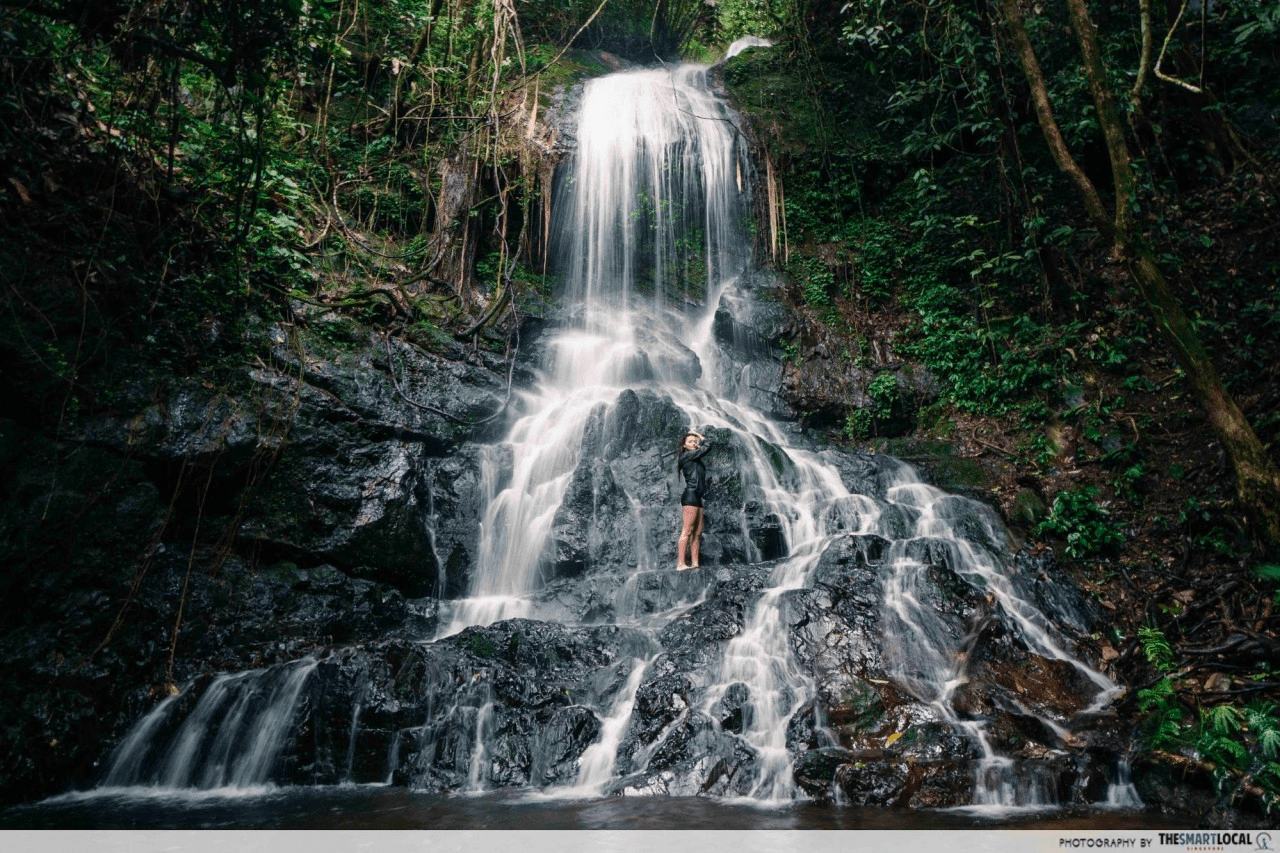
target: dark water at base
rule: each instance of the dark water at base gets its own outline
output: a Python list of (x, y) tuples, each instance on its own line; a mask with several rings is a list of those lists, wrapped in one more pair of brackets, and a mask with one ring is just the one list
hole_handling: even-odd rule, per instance
[(1150, 810), (1079, 808), (985, 812), (974, 810), (917, 811), (826, 806), (803, 802), (783, 808), (765, 808), (703, 798), (619, 798), (567, 801), (525, 793), (499, 793), (465, 796), (422, 795), (399, 787), (272, 788), (254, 793), (181, 793), (128, 790), (73, 794), (0, 812), (0, 829), (120, 829), (131, 830), (174, 829), (505, 830), (862, 830), (988, 829), (1095, 830), (1118, 829), (1144, 830), (1194, 827), (1195, 819), (1160, 814)]

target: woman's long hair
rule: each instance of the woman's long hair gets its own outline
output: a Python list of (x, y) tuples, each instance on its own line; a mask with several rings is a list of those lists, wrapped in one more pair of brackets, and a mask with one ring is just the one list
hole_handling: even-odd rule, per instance
[(680, 472), (680, 457), (685, 452), (684, 444), (688, 437), (693, 436), (700, 438), (703, 438), (700, 434), (691, 431), (685, 433), (678, 441), (675, 457), (676, 457), (676, 464), (677, 472)]

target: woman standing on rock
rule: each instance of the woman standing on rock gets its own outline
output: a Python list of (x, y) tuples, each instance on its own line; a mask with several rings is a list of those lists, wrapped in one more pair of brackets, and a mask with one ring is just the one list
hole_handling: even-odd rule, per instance
[[(681, 496), (682, 514), (682, 526), (678, 541), (677, 570), (681, 571), (700, 567), (700, 540), (704, 518), (703, 499), (709, 485), (705, 466), (701, 459), (710, 449), (710, 443), (700, 447), (704, 437), (699, 433), (690, 431), (683, 436), (678, 445), (678, 469), (685, 482), (685, 487)], [(686, 550), (691, 558), (686, 563)]]

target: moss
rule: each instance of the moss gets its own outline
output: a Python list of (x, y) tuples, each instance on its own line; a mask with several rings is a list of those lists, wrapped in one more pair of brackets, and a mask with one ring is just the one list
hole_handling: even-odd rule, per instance
[(1031, 489), (1021, 489), (1015, 497), (1010, 512), (1010, 520), (1014, 523), (1029, 529), (1034, 527), (1048, 516), (1048, 508), (1042, 499)]
[(298, 574), (300, 570), (296, 563), (289, 561), (283, 561), (272, 566), (267, 570), (267, 574), (278, 576), (283, 578), (287, 578)]
[(849, 723), (857, 733), (870, 734), (877, 732), (883, 725), (885, 708), (878, 691), (870, 685), (863, 682), (858, 682), (841, 696), (841, 701)]
[(787, 471), (791, 468), (791, 463), (785, 452), (775, 445), (762, 439), (757, 439), (760, 447), (765, 454), (776, 477), (781, 479)]
[(586, 79), (611, 73), (612, 69), (603, 62), (597, 52), (575, 49), (567, 51), (556, 60), (560, 48), (553, 45), (542, 44), (530, 47), (526, 54), (530, 71), (538, 73), (539, 107), (544, 109), (552, 106), (552, 94), (558, 86), (570, 87)]
[(876, 451), (893, 455), (919, 465), (929, 472), (932, 482), (940, 488), (950, 491), (967, 488), (984, 488), (988, 485), (986, 473), (976, 460), (958, 456), (954, 447), (944, 442), (926, 439), (900, 438), (876, 441), (874, 445)]
[(497, 651), (497, 647), (487, 635), (479, 632), (476, 632), (471, 634), (468, 640), (470, 651), (478, 657), (486, 659), (494, 657)]
[(931, 468), (937, 485), (941, 488), (950, 490), (959, 487), (983, 487), (986, 482), (986, 477), (982, 468), (976, 460), (953, 457), (939, 459)]
[(917, 423), (920, 431), (938, 439), (947, 439), (954, 435), (956, 424), (955, 418), (949, 416), (948, 407), (940, 403), (936, 403), (921, 407), (917, 415)]

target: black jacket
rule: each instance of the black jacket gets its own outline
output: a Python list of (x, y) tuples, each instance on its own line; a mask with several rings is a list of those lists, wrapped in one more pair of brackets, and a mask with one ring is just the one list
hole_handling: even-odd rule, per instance
[(685, 481), (687, 489), (694, 489), (700, 498), (705, 495), (710, 485), (705, 466), (701, 459), (711, 448), (709, 441), (694, 451), (681, 451), (678, 458), (679, 469)]

